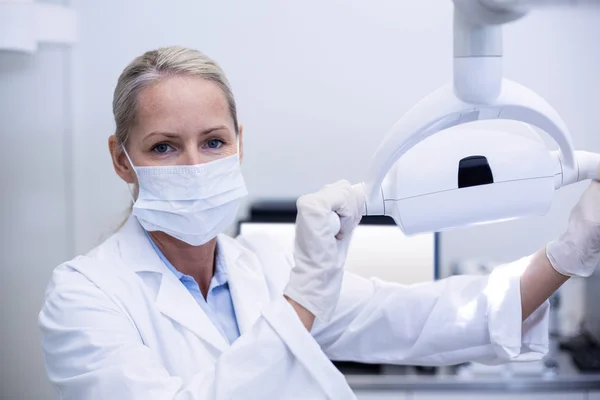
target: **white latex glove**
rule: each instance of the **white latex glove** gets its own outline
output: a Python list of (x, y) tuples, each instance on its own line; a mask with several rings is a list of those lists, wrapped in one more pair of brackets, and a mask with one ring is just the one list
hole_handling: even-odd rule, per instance
[(326, 186), (316, 193), (303, 196), (297, 201), (297, 213), (294, 253), (295, 265), (291, 272), (290, 279), (283, 293), (308, 310), (320, 320), (329, 321), (339, 299), (345, 263), (352, 232), (361, 220), (365, 202), (364, 195), (361, 187), (357, 186), (353, 188), (348, 181), (341, 181)]
[(570, 276), (587, 277), (591, 275), (600, 261), (600, 182), (594, 180), (582, 195), (570, 214), (568, 227), (565, 233), (547, 245), (546, 252), (547, 256), (555, 270), (564, 275)]

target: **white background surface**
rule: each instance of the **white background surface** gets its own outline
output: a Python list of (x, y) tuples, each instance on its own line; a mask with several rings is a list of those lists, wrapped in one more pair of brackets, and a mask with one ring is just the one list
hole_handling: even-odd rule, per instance
[[(345, 269), (350, 271), (366, 278), (374, 277), (403, 284), (409, 284), (425, 282), (434, 280), (435, 258), (434, 260), (435, 234), (423, 234), (410, 237), (406, 237), (398, 227), (394, 226), (372, 225), (359, 225), (354, 232), (352, 238), (352, 245), (349, 250)], [(240, 229), (240, 235), (267, 234), (286, 251), (291, 253), (293, 249), (295, 230), (294, 224), (282, 223), (242, 223)]]
[[(271, 197), (294, 197), (341, 178), (358, 183), (373, 151), (387, 130), (412, 104), (451, 78), (451, 0), (396, 1), (337, 0), (275, 1), (190, 1), (127, 0), (85, 1), (75, 0), (81, 41), (71, 50), (58, 46), (42, 46), (35, 56), (0, 52), (0, 136), (4, 152), (0, 158), (2, 250), (0, 357), (0, 399), (50, 399), (53, 391), (44, 378), (36, 319), (50, 271), (60, 262), (94, 246), (120, 222), (129, 199), (126, 186), (112, 173), (106, 141), (114, 129), (111, 113), (111, 96), (119, 73), (128, 62), (142, 52), (162, 45), (177, 44), (199, 48), (219, 61), (228, 74), (237, 97), (241, 121), (245, 126), (245, 174), (252, 199)], [(554, 105), (571, 129), (575, 147), (600, 152), (598, 99), (600, 54), (600, 9), (540, 11), (505, 29), (505, 75), (532, 88)], [(454, 261), (468, 258), (507, 261), (536, 250), (564, 228), (568, 212), (585, 186), (579, 185), (559, 191), (549, 216), (468, 229), (441, 235), (442, 264), (447, 271)]]

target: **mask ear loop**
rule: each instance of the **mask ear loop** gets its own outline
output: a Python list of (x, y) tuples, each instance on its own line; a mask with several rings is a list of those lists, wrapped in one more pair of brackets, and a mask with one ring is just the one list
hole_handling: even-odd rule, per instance
[[(124, 152), (129, 163), (133, 170), (137, 177), (137, 173), (134, 165), (127, 151), (126, 150), (124, 145), (121, 145), (122, 149)], [(132, 202), (132, 204), (135, 204), (136, 200), (133, 193), (132, 186), (135, 184), (127, 184)], [(139, 177), (138, 180), (139, 182)]]

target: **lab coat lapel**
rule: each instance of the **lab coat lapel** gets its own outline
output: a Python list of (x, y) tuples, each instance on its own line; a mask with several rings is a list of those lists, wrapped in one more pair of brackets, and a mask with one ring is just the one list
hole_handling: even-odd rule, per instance
[(119, 233), (119, 248), (123, 261), (143, 279), (147, 278), (146, 272), (160, 273), (162, 276), (156, 297), (156, 305), (160, 312), (207, 342), (220, 351), (224, 351), (230, 346), (225, 339), (185, 287), (170, 270), (166, 267), (153, 248), (136, 218), (131, 216)]
[(268, 288), (258, 260), (253, 253), (241, 249), (239, 244), (233, 239), (223, 235), (218, 236), (218, 243), (219, 249), (224, 257), (225, 265), (228, 276), (228, 281), (240, 334), (243, 334), (251, 328), (260, 316), (263, 309), (269, 302), (269, 297)]
[(178, 323), (209, 343), (220, 351), (224, 351), (230, 346), (225, 339), (189, 292), (170, 270), (169, 273), (164, 273), (156, 301), (157, 308), (165, 315)]

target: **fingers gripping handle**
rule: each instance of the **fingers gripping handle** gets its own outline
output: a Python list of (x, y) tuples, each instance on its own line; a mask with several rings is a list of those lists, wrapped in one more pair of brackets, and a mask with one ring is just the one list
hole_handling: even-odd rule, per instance
[(341, 219), (339, 215), (338, 214), (334, 212), (330, 212), (327, 217), (327, 226), (331, 228), (333, 232), (337, 232), (336, 237), (340, 235), (342, 227), (341, 223)]
[(364, 183), (360, 183), (358, 184), (352, 185), (352, 189), (356, 195), (359, 199), (359, 204), (361, 208), (360, 212), (362, 216), (370, 215), (374, 215), (372, 214), (368, 214), (368, 207), (369, 199), (366, 199), (365, 185)]
[(335, 213), (331, 213), (328, 219), (328, 224), (333, 228), (334, 226), (337, 233), (336, 238), (341, 241), (345, 236), (346, 233), (351, 233), (354, 227), (358, 222), (357, 218), (366, 215), (365, 212), (366, 208), (363, 184), (358, 184), (352, 185), (352, 192), (356, 199), (356, 203), (350, 202), (358, 207), (358, 215), (351, 213), (351, 216), (342, 217)]

